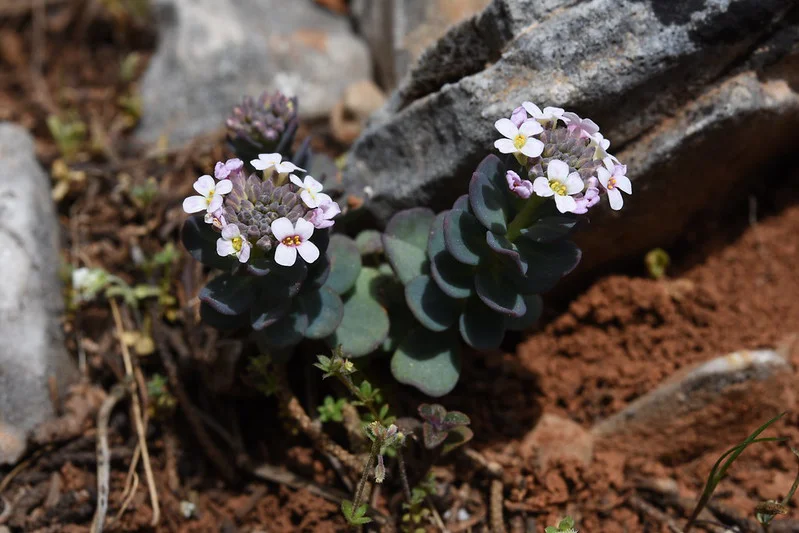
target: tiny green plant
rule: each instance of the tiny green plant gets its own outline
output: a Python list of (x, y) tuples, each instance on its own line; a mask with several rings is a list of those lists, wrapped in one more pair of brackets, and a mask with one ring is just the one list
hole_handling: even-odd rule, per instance
[(329, 395), (324, 398), (322, 405), (317, 408), (320, 421), (325, 422), (343, 422), (343, 409), (347, 402), (344, 398), (335, 399)]
[(74, 112), (63, 116), (51, 115), (47, 117), (47, 126), (63, 158), (68, 161), (74, 160), (84, 147), (87, 139), (88, 129), (85, 123)]
[(671, 261), (668, 253), (661, 248), (655, 248), (647, 253), (644, 261), (650, 277), (657, 280), (665, 277)]
[(577, 529), (575, 529), (575, 522), (569, 515), (561, 519), (557, 526), (547, 526), (545, 529), (545, 533), (577, 533)]

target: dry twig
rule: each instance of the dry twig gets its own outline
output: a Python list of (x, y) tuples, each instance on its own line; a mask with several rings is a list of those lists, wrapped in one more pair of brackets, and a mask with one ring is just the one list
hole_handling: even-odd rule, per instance
[(97, 425), (97, 489), (97, 505), (91, 528), (91, 533), (102, 533), (108, 506), (110, 467), (110, 455), (108, 443), (108, 425), (111, 412), (118, 402), (127, 394), (126, 386), (119, 384), (114, 386), (99, 411)]

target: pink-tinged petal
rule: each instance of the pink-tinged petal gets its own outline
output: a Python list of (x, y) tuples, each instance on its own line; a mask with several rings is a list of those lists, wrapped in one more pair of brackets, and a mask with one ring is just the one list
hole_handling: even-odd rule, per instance
[(292, 173), (289, 177), (291, 183), (301, 189), (305, 187), (304, 186), (303, 182), (299, 177)]
[(597, 177), (601, 185), (605, 188), (607, 188), (608, 182), (612, 174), (606, 169), (601, 167), (597, 169)]
[(219, 256), (226, 257), (236, 252), (231, 241), (219, 238), (216, 243), (216, 249)]
[(209, 175), (203, 175), (197, 179), (193, 185), (193, 188), (200, 194), (207, 197), (214, 188), (216, 183), (214, 179)]
[(339, 205), (335, 202), (331, 200), (330, 202), (326, 202), (322, 203), (320, 207), (321, 207), (326, 218), (330, 219), (336, 216), (341, 213), (341, 209)]
[(543, 113), (546, 117), (547, 116), (555, 118), (561, 118), (564, 113), (564, 109), (556, 107), (549, 106), (544, 108)]
[(504, 136), (509, 139), (513, 139), (519, 132), (519, 129), (514, 125), (512, 121), (506, 118), (502, 118), (495, 122), (495, 128)]
[(555, 195), (555, 199), (556, 207), (561, 213), (573, 212), (577, 205), (575, 200), (573, 197), (566, 195), (567, 196)]
[(584, 198), (575, 199), (576, 204), (574, 210), (573, 208), (572, 213), (577, 214), (584, 214), (588, 212), (588, 201)]
[(221, 232), (222, 239), (231, 240), (236, 237), (240, 237), (240, 230), (238, 226), (234, 224), (231, 224), (224, 226)]
[(565, 183), (567, 192), (567, 194), (571, 195), (576, 194), (583, 191), (584, 187), (584, 183), (580, 176), (577, 172), (572, 172), (567, 178)]
[(550, 181), (552, 180), (556, 180), (564, 183), (569, 173), (569, 166), (565, 162), (558, 160), (553, 160), (549, 162), (547, 170), (547, 175)]
[(529, 157), (537, 157), (541, 155), (545, 146), (543, 142), (537, 139), (533, 138), (528, 138), (526, 144), (520, 149), (521, 153)]
[(232, 190), (232, 182), (228, 179), (223, 179), (216, 184), (215, 195), (222, 195), (230, 193)]
[(564, 121), (568, 124), (572, 123), (574, 122), (579, 123), (581, 119), (578, 115), (572, 112), (564, 112), (562, 117)]
[(535, 104), (529, 101), (526, 101), (521, 104), (527, 112), (533, 117), (537, 117), (542, 115), (541, 109)]
[(512, 188), (512, 192), (522, 199), (528, 199), (531, 195), (533, 191), (533, 184), (528, 180), (521, 180), (520, 184)]
[(281, 241), (287, 237), (294, 235), (294, 226), (289, 219), (285, 217), (281, 217), (273, 221), (270, 226), (272, 231), (273, 236), (279, 241)]
[(318, 258), (320, 254), (319, 250), (315, 244), (309, 241), (304, 241), (301, 245), (297, 247), (297, 251), (305, 262), (309, 264), (315, 262)]
[(302, 218), (297, 220), (295, 228), (295, 233), (304, 241), (308, 240), (313, 234), (314, 230), (314, 226), (308, 221)]
[(539, 122), (535, 120), (528, 120), (519, 128), (519, 132), (526, 137), (530, 137), (531, 136), (542, 132), (543, 128)]
[(307, 175), (304, 180), (304, 188), (305, 188), (314, 193), (322, 192), (323, 188), (323, 185), (312, 177)]
[(623, 200), (621, 192), (617, 189), (608, 189), (608, 196), (610, 207), (614, 210), (620, 210), (623, 206)]
[(615, 177), (616, 183), (616, 187), (622, 191), (628, 194), (632, 194), (632, 187), (630, 179), (626, 176), (622, 175), (617, 175), (613, 177)]
[(506, 154), (515, 153), (517, 150), (512, 140), (508, 139), (500, 139), (495, 141), (494, 145), (501, 153)]
[(527, 111), (521, 105), (513, 111), (510, 119), (517, 128), (519, 127), (527, 120), (528, 116)]
[(319, 206), (318, 199), (313, 196), (307, 189), (303, 189), (300, 194), (301, 198), (307, 207), (311, 208), (315, 208)]
[(506, 181), (510, 189), (514, 187), (518, 185), (521, 181), (520, 176), (516, 172), (512, 170), (508, 170), (506, 173)]
[(609, 157), (605, 157), (602, 161), (606, 169), (613, 173), (615, 169), (615, 164), (611, 158)]
[(292, 266), (296, 262), (297, 252), (297, 248), (287, 246), (281, 243), (277, 246), (274, 257), (276, 263), (282, 266)]
[(242, 243), (242, 247), (238, 258), (240, 263), (246, 263), (250, 257), (251, 247), (249, 243), (245, 241)]
[(187, 213), (191, 214), (206, 210), (208, 205), (206, 198), (202, 196), (192, 196), (187, 198), (183, 202), (183, 210)]
[(207, 212), (212, 213), (216, 211), (222, 207), (223, 201), (223, 196), (215, 194), (208, 203)]
[(587, 119), (583, 119), (581, 124), (582, 128), (589, 136), (593, 135), (599, 132), (600, 128), (595, 122), (590, 119), (586, 118)]
[(543, 177), (538, 177), (533, 183), (533, 190), (538, 196), (543, 197), (549, 197), (554, 195), (554, 191), (550, 187), (548, 178)]
[(324, 204), (334, 203), (331, 197), (325, 193), (317, 193), (315, 196), (319, 207), (326, 205)]

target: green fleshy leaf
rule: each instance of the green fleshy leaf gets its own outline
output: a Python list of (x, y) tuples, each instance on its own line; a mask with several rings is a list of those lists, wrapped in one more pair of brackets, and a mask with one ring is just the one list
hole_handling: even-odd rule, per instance
[(281, 268), (270, 258), (264, 256), (252, 259), (246, 264), (246, 272), (255, 276), (262, 277), (267, 275), (277, 268)]
[(539, 243), (546, 243), (565, 238), (572, 233), (579, 220), (572, 215), (548, 215), (540, 217), (531, 227), (521, 230), (521, 236), (531, 241)]
[(452, 329), (449, 333), (435, 333), (420, 327), (413, 330), (400, 345), (392, 357), (391, 366), (392, 373), (399, 382), (413, 386), (429, 396), (439, 397), (448, 393), (454, 388), (458, 381), (461, 369), (460, 352), (460, 345)]
[(453, 205), (452, 210), (457, 210), (471, 212), (471, 208), (468, 194), (464, 194), (455, 201)]
[(270, 326), (260, 331), (255, 332), (256, 337), (268, 347), (283, 348), (294, 346), (300, 342), (305, 335), (309, 322), (308, 318), (303, 309), (301, 299), (297, 298), (292, 302), (291, 308), (288, 313), (279, 320)]
[(397, 276), (403, 284), (409, 283), (413, 278), (426, 273), (426, 265), (427, 261), (426, 252), (430, 227), (435, 216), (432, 210), (425, 208), (411, 208), (397, 213), (390, 220), (383, 235), (383, 245), (386, 256)]
[(580, 249), (571, 241), (557, 241), (549, 243), (536, 243), (520, 236), (515, 242), (522, 259), (529, 267), (526, 276), (521, 279), (515, 278), (514, 282), (521, 293), (541, 293), (549, 290), (556, 285), (559, 280), (574, 269), (580, 261), (581, 255)]
[(462, 426), (454, 428), (448, 432), (447, 438), (444, 442), (442, 450), (442, 455), (445, 455), (469, 442), (473, 437), (473, 432), (470, 428)]
[(448, 297), (435, 283), (429, 276), (423, 275), (415, 278), (405, 286), (405, 296), (407, 304), (416, 319), (426, 328), (432, 331), (440, 332), (450, 328), (455, 322), (458, 316), (459, 309), (456, 301)]
[(470, 267), (459, 262), (447, 252), (444, 234), (444, 219), (450, 211), (445, 211), (437, 215), (431, 227), (427, 253), (430, 260), (430, 267), (431, 275), (438, 286), (447, 296), (457, 299), (469, 298), (473, 291), (473, 282), (474, 270)]
[(272, 271), (274, 276), (277, 276), (287, 288), (290, 296), (292, 298), (298, 294), (308, 274), (308, 265), (298, 260), (295, 264), (289, 267), (279, 266)]
[(433, 424), (426, 422), (423, 425), (423, 442), (426, 449), (434, 449), (443, 443), (448, 438), (448, 432), (440, 430)]
[(341, 345), (343, 350), (352, 357), (359, 357), (369, 354), (379, 347), (388, 334), (390, 325), (387, 312), (379, 302), (377, 288), (380, 283), (382, 276), (377, 269), (366, 267), (362, 268), (355, 285), (354, 291), (346, 296), (342, 321), (334, 334), (328, 337), (328, 343), (333, 347)]
[(383, 253), (383, 247), (382, 234), (376, 230), (364, 230), (357, 235), (355, 241), (361, 255), (364, 256)]
[(355, 284), (362, 267), (361, 257), (357, 246), (353, 240), (341, 234), (334, 234), (330, 239), (330, 244), (328, 250), (328, 254), (330, 265), (330, 273), (325, 285), (341, 296), (351, 289)]
[(220, 235), (211, 229), (209, 225), (204, 223), (202, 215), (196, 215), (190, 217), (185, 221), (181, 231), (181, 239), (184, 246), (194, 259), (209, 267), (224, 270), (230, 270), (237, 262), (233, 257), (223, 257), (219, 256), (216, 250), (216, 242)]
[(464, 211), (451, 210), (444, 219), (444, 235), (447, 251), (458, 261), (468, 265), (475, 266), (479, 264), (481, 258), (489, 255), (491, 251), (486, 242), (486, 230), (474, 216)]
[(417, 410), (421, 418), (433, 424), (440, 424), (444, 419), (447, 413), (446, 409), (441, 404), (425, 404), (420, 405)]
[(200, 302), (200, 316), (203, 322), (211, 326), (220, 330), (233, 330), (247, 325), (247, 317), (245, 314), (241, 315), (225, 315), (216, 311), (208, 303)]
[(506, 317), (493, 311), (482, 302), (479, 298), (473, 297), (468, 302), (466, 307), (459, 320), (459, 330), (464, 341), (472, 347), (479, 350), (490, 350), (498, 347), (504, 337)]
[(455, 426), (466, 425), (470, 425), (471, 421), (469, 417), (466, 414), (459, 411), (449, 411), (445, 416), (443, 420), (448, 429), (454, 428)]
[(256, 292), (252, 278), (227, 274), (222, 274), (209, 281), (199, 294), (199, 299), (209, 305), (216, 311), (225, 315), (238, 315), (246, 312), (254, 301)]
[(514, 331), (523, 331), (532, 327), (539, 318), (541, 314), (543, 306), (542, 301), (540, 296), (536, 294), (529, 294), (523, 296), (526, 306), (526, 312), (523, 316), (515, 318), (509, 316), (506, 322), (506, 329)]
[(526, 312), (526, 305), (522, 296), (504, 274), (503, 272), (496, 272), (486, 268), (482, 268), (477, 271), (475, 278), (475, 287), (477, 296), (490, 308), (494, 311), (512, 317), (522, 317)]
[(300, 296), (303, 302), (302, 305), (308, 317), (309, 321), (305, 336), (312, 339), (322, 339), (332, 334), (342, 321), (344, 306), (340, 298), (333, 290), (328, 287), (324, 287), (318, 290), (311, 291), (307, 293), (303, 292)]
[(472, 177), (469, 187), (469, 199), (473, 214), (483, 225), (492, 232), (504, 235), (507, 231), (507, 225), (511, 215), (511, 201), (505, 175), (505, 169), (499, 158), (494, 155), (489, 155), (480, 163)]
[(521, 274), (525, 274), (527, 270), (528, 266), (526, 262), (522, 260), (516, 246), (505, 237), (501, 235), (497, 235), (489, 231), (486, 235), (486, 241), (489, 247), (493, 251), (510, 263), (514, 264)]
[(261, 330), (274, 324), (288, 313), (291, 306), (291, 286), (287, 285), (283, 278), (273, 274), (256, 278), (256, 297), (250, 309), (251, 326), (256, 330)]
[(303, 283), (303, 289), (306, 290), (310, 288), (319, 288), (325, 285), (329, 276), (331, 271), (330, 262), (326, 254), (322, 254), (309, 268), (307, 279)]

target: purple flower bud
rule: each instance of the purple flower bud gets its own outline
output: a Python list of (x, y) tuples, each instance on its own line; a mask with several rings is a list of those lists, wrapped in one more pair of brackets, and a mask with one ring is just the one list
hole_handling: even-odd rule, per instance
[(522, 124), (526, 121), (528, 117), (527, 112), (523, 106), (519, 106), (513, 111), (510, 119), (517, 128), (521, 127)]
[(333, 226), (335, 222), (331, 220), (341, 212), (339, 205), (331, 200), (320, 204), (316, 209), (309, 211), (308, 220), (318, 229), (324, 229)]
[(533, 191), (533, 184), (528, 180), (522, 180), (516, 172), (509, 170), (506, 174), (506, 179), (510, 190), (516, 195), (521, 198), (526, 199), (530, 197)]
[(221, 180), (230, 178), (232, 174), (240, 173), (243, 169), (243, 161), (237, 158), (227, 160), (224, 164), (220, 161), (215, 164), (214, 176), (217, 180)]

